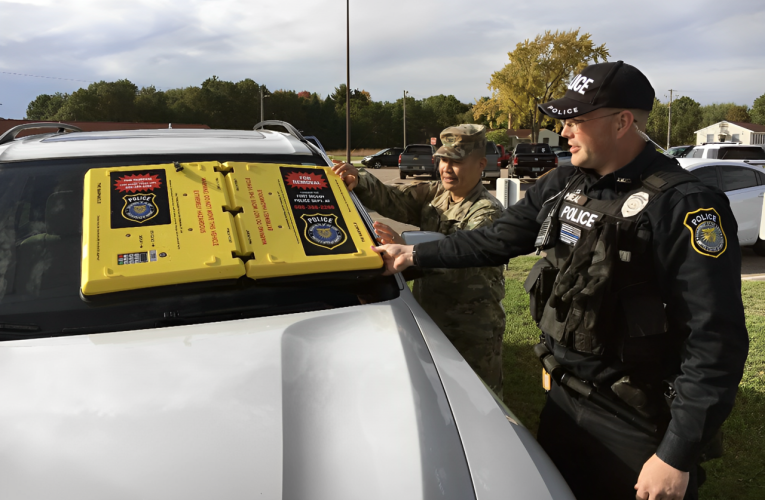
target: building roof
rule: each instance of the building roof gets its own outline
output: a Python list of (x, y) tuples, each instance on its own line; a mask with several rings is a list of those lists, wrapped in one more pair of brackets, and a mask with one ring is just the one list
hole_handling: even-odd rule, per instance
[(517, 130), (508, 129), (506, 133), (508, 137), (526, 138), (531, 136), (531, 130), (529, 129), (515, 129)]
[[(31, 123), (65, 123), (79, 127), (84, 132), (99, 132), (104, 131), (127, 130), (168, 129), (171, 124), (173, 129), (209, 129), (209, 126), (201, 124), (138, 123), (130, 122), (99, 122), (69, 121), (63, 122), (59, 121), (41, 120), (24, 120), (0, 119), (0, 135), (12, 128), (19, 125)], [(31, 129), (23, 131), (16, 137), (22, 137), (37, 134), (44, 133), (44, 131)]]
[(742, 127), (754, 132), (765, 132), (765, 125), (756, 124), (741, 122), (727, 122), (741, 127)]
[(745, 129), (749, 130), (753, 132), (765, 132), (765, 125), (756, 124), (741, 122), (732, 122), (725, 120), (709, 125), (708, 126), (698, 130), (693, 133), (697, 133), (707, 129), (711, 127), (717, 126), (724, 123), (738, 126)]

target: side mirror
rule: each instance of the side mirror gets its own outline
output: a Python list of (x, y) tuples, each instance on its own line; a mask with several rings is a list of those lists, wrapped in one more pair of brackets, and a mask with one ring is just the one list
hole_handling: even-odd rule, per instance
[(438, 232), (426, 231), (406, 231), (401, 234), (404, 240), (406, 245), (414, 245), (427, 242), (441, 240), (447, 237), (443, 234)]

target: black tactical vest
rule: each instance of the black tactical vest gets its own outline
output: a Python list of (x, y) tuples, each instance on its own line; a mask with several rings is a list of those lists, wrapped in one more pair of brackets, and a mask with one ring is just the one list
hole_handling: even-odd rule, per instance
[(540, 214), (542, 228), (537, 244), (548, 253), (533, 268), (526, 282), (526, 289), (530, 296), (531, 313), (541, 330), (557, 342), (572, 350), (595, 355), (610, 353), (627, 363), (654, 361), (659, 349), (669, 341), (664, 304), (657, 284), (650, 250), (652, 234), (649, 226), (637, 224), (645, 210), (672, 187), (698, 179), (684, 171), (661, 171), (652, 174), (615, 200), (595, 200), (582, 194), (585, 178), (584, 174), (575, 174), (561, 193), (546, 202)]

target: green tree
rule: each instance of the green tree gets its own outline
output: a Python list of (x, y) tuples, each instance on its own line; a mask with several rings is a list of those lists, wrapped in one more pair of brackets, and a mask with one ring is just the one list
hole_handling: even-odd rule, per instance
[(57, 114), (59, 110), (64, 104), (69, 97), (69, 94), (63, 94), (58, 92), (52, 95), (42, 94), (29, 103), (26, 114), (26, 119), (31, 120), (51, 120)]
[(750, 114), (752, 122), (758, 124), (765, 125), (765, 93), (763, 95), (754, 100), (753, 106), (750, 111)]
[(547, 32), (532, 39), (517, 44), (515, 50), (507, 54), (511, 62), (491, 76), (488, 88), (492, 91), (492, 97), (485, 101), (479, 101), (474, 108), (474, 115), (478, 117), (484, 115), (492, 120), (511, 115), (513, 123), (509, 123), (509, 127), (514, 127), (516, 121), (528, 115), (532, 128), (532, 139), (536, 141), (538, 130), (547, 122), (553, 123), (537, 110), (537, 105), (562, 96), (565, 92), (568, 83), (574, 75), (590, 63), (605, 61), (610, 53), (604, 44), (597, 46), (593, 43), (589, 33), (580, 35), (578, 30)]
[(723, 121), (750, 122), (748, 106), (744, 105), (739, 105), (732, 103), (718, 103), (702, 106), (702, 120), (699, 128), (703, 128)]
[(749, 113), (749, 108), (745, 105), (737, 105), (730, 108), (726, 114), (726, 121), (733, 122), (738, 122), (749, 123), (751, 120)]
[[(699, 103), (687, 96), (683, 96), (673, 101), (671, 118), (672, 122), (670, 142), (670, 146), (685, 144), (695, 144), (696, 140), (695, 131), (701, 128), (702, 117), (702, 108)], [(646, 125), (646, 132), (652, 140), (661, 145), (666, 144), (668, 124), (668, 106), (655, 98), (653, 106)]]
[(154, 86), (148, 86), (140, 89), (134, 103), (137, 121), (155, 123), (172, 122), (172, 115), (168, 106), (168, 100), (165, 93), (157, 90)]
[(506, 147), (506, 148), (510, 147), (510, 140), (506, 133), (506, 129), (499, 130), (495, 130), (491, 131), (486, 134), (487, 140), (494, 142), (496, 144), (500, 144)]
[(668, 121), (668, 109), (667, 105), (654, 98), (654, 103), (646, 125), (646, 133), (653, 141), (659, 144), (663, 144), (666, 142)]

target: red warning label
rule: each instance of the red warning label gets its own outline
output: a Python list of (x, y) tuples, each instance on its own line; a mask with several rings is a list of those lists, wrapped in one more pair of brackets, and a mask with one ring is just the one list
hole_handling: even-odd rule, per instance
[(316, 190), (328, 188), (327, 180), (320, 174), (309, 172), (292, 171), (285, 175), (285, 181), (288, 186), (292, 188), (303, 189), (316, 189)]
[(146, 175), (136, 174), (133, 175), (123, 176), (115, 180), (114, 187), (117, 192), (127, 192), (134, 193), (140, 191), (152, 191), (157, 188), (160, 188), (162, 182), (158, 175), (144, 174)]

